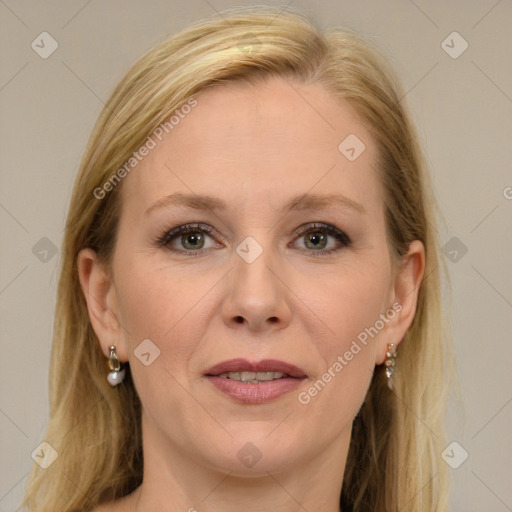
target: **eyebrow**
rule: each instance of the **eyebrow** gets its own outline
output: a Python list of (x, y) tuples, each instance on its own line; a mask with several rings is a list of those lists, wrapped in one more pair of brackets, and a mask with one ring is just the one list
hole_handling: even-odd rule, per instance
[(221, 199), (207, 195), (190, 194), (178, 193), (173, 193), (158, 200), (145, 211), (146, 216), (156, 209), (175, 206), (176, 207), (186, 207), (201, 210), (224, 210), (227, 208), (227, 204)]
[(361, 204), (341, 194), (327, 194), (323, 195), (317, 194), (303, 194), (292, 199), (285, 204), (284, 209), (287, 210), (316, 210), (325, 209), (333, 207), (341, 207), (341, 208), (353, 210), (361, 214), (366, 214), (367, 212)]
[[(343, 195), (337, 194), (312, 194), (306, 193), (295, 197), (287, 201), (282, 208), (285, 211), (297, 210), (302, 211), (327, 209), (331, 207), (340, 207), (346, 209), (353, 210), (364, 215), (368, 213), (361, 204)], [(228, 206), (226, 202), (219, 198), (208, 195), (173, 193), (158, 200), (146, 210), (145, 215), (148, 215), (152, 212), (157, 209), (169, 207), (185, 207), (200, 210), (220, 211), (226, 210)]]

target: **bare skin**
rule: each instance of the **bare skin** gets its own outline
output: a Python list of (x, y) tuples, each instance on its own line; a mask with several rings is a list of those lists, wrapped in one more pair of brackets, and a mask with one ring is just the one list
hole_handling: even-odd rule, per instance
[[(349, 104), (337, 101), (318, 84), (291, 86), (282, 79), (272, 79), (263, 84), (222, 86), (197, 95), (198, 105), (122, 182), (122, 209), (118, 238), (111, 269), (106, 268), (89, 248), (79, 254), (79, 271), (92, 323), (106, 357), (110, 345), (115, 345), (121, 360), (128, 363), (143, 404), (144, 482), (134, 493), (114, 503), (102, 505), (97, 511), (227, 512), (272, 510), (276, 512), (308, 511), (338, 512), (341, 487), (351, 433), (351, 424), (364, 399), (376, 365), (384, 362), (387, 343), (399, 344), (415, 316), (418, 286), (424, 273), (424, 247), (419, 241), (413, 242), (403, 261), (393, 265), (386, 236), (382, 186), (375, 171), (378, 150), (368, 131)], [(242, 404), (218, 390), (204, 374), (212, 365), (232, 358), (284, 360), (302, 369), (306, 377), (295, 390), (261, 404)], [(372, 326), (396, 303), (401, 308), (338, 373), (332, 369), (364, 329)], [(225, 209), (198, 209), (161, 200), (175, 193), (211, 196), (225, 202)], [(303, 208), (289, 208), (291, 201), (305, 194), (318, 196), (341, 195), (362, 208), (338, 201), (327, 204), (311, 201)], [(367, 147), (353, 163), (337, 147), (350, 134), (355, 134)], [(147, 338), (161, 351), (159, 357), (149, 366), (142, 365), (133, 351)], [(264, 251), (249, 264), (235, 249), (250, 235)], [(306, 403), (298, 399), (331, 368), (330, 381)], [(160, 244), (156, 240), (172, 228), (193, 223), (191, 232)], [(253, 444), (261, 458), (251, 467), (243, 463), (238, 452)], [(333, 226), (348, 236), (348, 240), (326, 226)], [(210, 233), (198, 230), (197, 224), (211, 228)]]

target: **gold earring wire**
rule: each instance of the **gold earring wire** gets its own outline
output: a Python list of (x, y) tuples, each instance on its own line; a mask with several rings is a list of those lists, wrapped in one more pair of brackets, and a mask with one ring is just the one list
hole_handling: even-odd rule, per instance
[(109, 354), (108, 365), (111, 371), (107, 374), (107, 379), (110, 385), (114, 387), (120, 384), (124, 380), (125, 376), (125, 371), (122, 367), (121, 363), (117, 355), (115, 346), (111, 346)]
[(386, 359), (384, 363), (385, 367), (385, 371), (387, 378), (387, 384), (389, 389), (393, 389), (392, 376), (396, 371), (395, 367), (396, 363), (396, 348), (394, 344), (390, 343), (387, 346)]

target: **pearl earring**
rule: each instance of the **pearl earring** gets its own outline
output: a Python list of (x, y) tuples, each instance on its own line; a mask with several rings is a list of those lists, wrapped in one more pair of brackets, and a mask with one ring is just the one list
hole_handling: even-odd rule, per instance
[(111, 345), (109, 354), (108, 365), (111, 371), (107, 374), (107, 379), (110, 385), (114, 387), (121, 383), (125, 377), (125, 371), (122, 367), (121, 363), (116, 353), (116, 347)]
[(389, 389), (393, 389), (392, 376), (395, 372), (396, 356), (396, 348), (394, 344), (387, 344), (386, 359), (384, 363), (385, 367), (385, 371), (387, 379), (387, 384)]

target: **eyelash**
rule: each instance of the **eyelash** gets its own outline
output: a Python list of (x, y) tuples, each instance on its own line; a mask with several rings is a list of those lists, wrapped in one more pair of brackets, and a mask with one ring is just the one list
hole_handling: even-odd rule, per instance
[(176, 249), (168, 246), (172, 240), (183, 234), (201, 232), (211, 236), (214, 231), (212, 227), (201, 223), (196, 223), (194, 224), (187, 224), (165, 231), (163, 235), (157, 238), (156, 243), (158, 247), (165, 247), (172, 252), (182, 254), (186, 254), (190, 256), (200, 256), (204, 251), (204, 249), (196, 250), (195, 251), (183, 249)]
[[(352, 242), (348, 235), (333, 225), (321, 223), (311, 223), (299, 227), (295, 233), (297, 235), (294, 241), (310, 232), (322, 232), (335, 238), (342, 246), (334, 249), (309, 250), (307, 249), (300, 249), (315, 257), (334, 254), (343, 248), (350, 246)], [(200, 256), (206, 249), (192, 250), (171, 248), (169, 245), (174, 239), (183, 234), (200, 232), (208, 235), (213, 238), (214, 229), (209, 225), (201, 223), (195, 223), (182, 225), (166, 231), (162, 235), (157, 238), (156, 243), (158, 247), (167, 247), (171, 252), (193, 256)]]
[(350, 246), (352, 242), (347, 234), (333, 225), (321, 223), (311, 223), (299, 227), (295, 233), (298, 237), (293, 241), (311, 232), (323, 232), (326, 234), (331, 236), (341, 244), (340, 247), (333, 249), (327, 249), (315, 250), (301, 249), (314, 257), (329, 255), (336, 253), (342, 249)]

